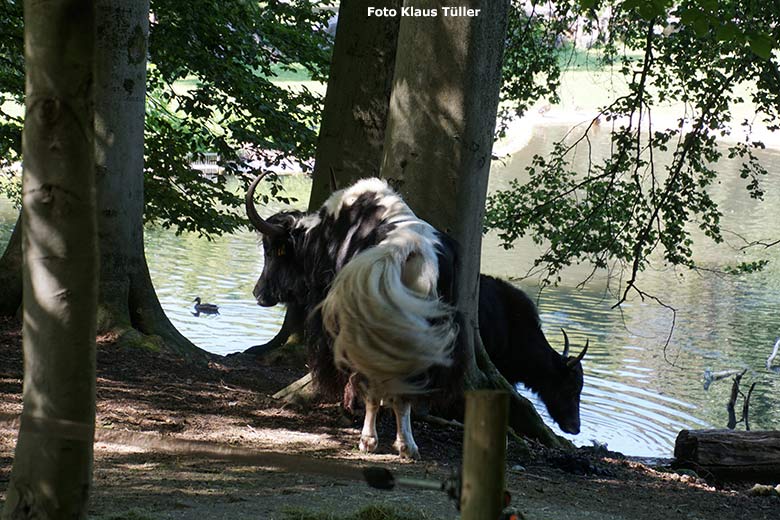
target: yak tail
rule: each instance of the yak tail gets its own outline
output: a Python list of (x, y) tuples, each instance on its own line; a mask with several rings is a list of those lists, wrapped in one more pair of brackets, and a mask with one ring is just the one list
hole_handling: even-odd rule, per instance
[(325, 328), (334, 339), (334, 357), (337, 365), (362, 374), (370, 383), (375, 392), (385, 395), (399, 395), (425, 392), (426, 371), (435, 366), (449, 366), (457, 328), (454, 322), (454, 309), (437, 297), (438, 261), (432, 244), (420, 244), (420, 236), (409, 232), (414, 239), (386, 241), (355, 256), (337, 275), (323, 303), (322, 314)]

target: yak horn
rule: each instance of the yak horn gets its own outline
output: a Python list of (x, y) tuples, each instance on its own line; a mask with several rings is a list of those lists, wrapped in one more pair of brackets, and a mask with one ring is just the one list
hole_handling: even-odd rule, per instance
[(335, 174), (335, 172), (332, 166), (330, 168), (330, 183), (331, 191), (332, 193), (337, 191), (338, 190), (338, 186)]
[(565, 343), (564, 348), (562, 355), (564, 358), (568, 356), (570, 347), (568, 336), (563, 328), (561, 328), (561, 330), (563, 334)]
[(589, 340), (590, 339), (586, 340), (586, 344), (582, 351), (578, 354), (576, 358), (572, 358), (567, 360), (566, 363), (569, 368), (573, 367), (574, 366), (583, 359), (588, 349), (589, 344)]
[(250, 185), (245, 197), (245, 202), (246, 212), (250, 222), (260, 233), (269, 237), (278, 236), (285, 232), (283, 227), (269, 223), (259, 216), (256, 209), (254, 201), (254, 193), (257, 186), (262, 179), (266, 176), (268, 172), (264, 172), (257, 177)]
[(589, 343), (589, 339), (586, 339), (586, 345), (577, 357), (576, 359), (579, 361), (581, 361), (584, 357), (588, 349)]

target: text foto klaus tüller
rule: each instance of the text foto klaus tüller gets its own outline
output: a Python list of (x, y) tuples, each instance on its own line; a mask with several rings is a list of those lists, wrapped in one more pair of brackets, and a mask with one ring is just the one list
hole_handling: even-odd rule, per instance
[[(479, 16), (481, 9), (475, 9), (462, 6), (446, 6), (435, 8), (426, 8), (404, 7), (400, 8), (400, 16), (405, 17), (437, 17), (441, 15), (449, 17), (474, 17)], [(370, 17), (394, 17), (399, 15), (399, 9), (384, 7), (367, 7), (367, 15)]]

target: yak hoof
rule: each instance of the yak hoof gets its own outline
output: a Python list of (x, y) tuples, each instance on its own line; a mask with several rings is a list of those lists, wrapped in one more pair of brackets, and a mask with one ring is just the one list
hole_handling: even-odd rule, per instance
[(370, 436), (361, 436), (359, 444), (359, 448), (361, 452), (371, 453), (376, 451), (378, 447), (378, 438)]
[(398, 440), (392, 445), (398, 452), (400, 458), (403, 459), (417, 460), (421, 458), (420, 457), (418, 447), (414, 444), (407, 444)]

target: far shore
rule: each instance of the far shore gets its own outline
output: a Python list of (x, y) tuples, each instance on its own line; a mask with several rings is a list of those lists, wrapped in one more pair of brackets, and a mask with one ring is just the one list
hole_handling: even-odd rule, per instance
[[(525, 115), (510, 122), (506, 130), (506, 135), (495, 143), (493, 149), (493, 157), (500, 158), (510, 156), (520, 151), (528, 144), (536, 127), (555, 126), (568, 126), (575, 130), (575, 135), (579, 135), (591, 126), (591, 131), (603, 131), (628, 122), (619, 120), (607, 121), (600, 117), (598, 109), (567, 108), (566, 105), (552, 105), (540, 103), (529, 109)], [(780, 150), (780, 132), (771, 132), (764, 124), (756, 123), (750, 136), (750, 141), (760, 141), (769, 149)], [(652, 127), (654, 131), (677, 127), (679, 123), (679, 116), (669, 109), (664, 109), (661, 114), (652, 116)], [(745, 141), (748, 137), (741, 127), (737, 127), (728, 135), (718, 137), (718, 141), (727, 145)], [(690, 128), (690, 122), (686, 122), (686, 128)]]

